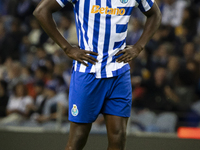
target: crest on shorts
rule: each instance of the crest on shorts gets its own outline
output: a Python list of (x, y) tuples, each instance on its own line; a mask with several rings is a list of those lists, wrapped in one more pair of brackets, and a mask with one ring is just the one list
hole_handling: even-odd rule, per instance
[(73, 104), (73, 108), (71, 109), (71, 113), (73, 116), (77, 116), (79, 112), (77, 106), (78, 105)]
[(120, 2), (124, 4), (128, 2), (128, 0), (120, 0)]

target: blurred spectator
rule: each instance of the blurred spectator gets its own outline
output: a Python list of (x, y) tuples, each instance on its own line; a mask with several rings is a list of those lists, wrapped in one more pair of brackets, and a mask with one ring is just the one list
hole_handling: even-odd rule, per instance
[(162, 23), (166, 25), (170, 25), (174, 27), (179, 26), (181, 24), (183, 12), (185, 7), (187, 6), (187, 1), (185, 0), (164, 0), (164, 4), (162, 14), (163, 12)]
[(167, 79), (167, 82), (171, 85), (175, 84), (174, 83), (174, 78), (178, 72), (179, 70), (180, 65), (181, 67), (180, 62), (181, 64), (180, 59), (178, 56), (170, 56), (168, 61), (167, 68), (167, 77), (166, 75)]
[(22, 41), (19, 48), (20, 54), (20, 60), (23, 64), (27, 62), (28, 60), (27, 61), (27, 56), (29, 52), (29, 50), (31, 47), (30, 41), (29, 40), (27, 36), (25, 36), (27, 35), (23, 36)]
[(178, 73), (176, 78), (174, 90), (176, 94), (178, 97), (177, 101), (176, 99), (177, 105), (177, 110), (179, 111), (183, 111), (187, 112), (190, 106), (194, 101), (195, 97), (195, 89), (194, 82), (195, 80), (193, 74), (190, 70), (182, 68)]
[(195, 45), (193, 43), (189, 42), (185, 44), (183, 48), (184, 61), (187, 62), (189, 60), (193, 60), (194, 59), (195, 51)]
[(151, 65), (150, 63), (151, 70), (155, 70), (158, 67), (165, 67), (167, 66), (168, 58), (172, 50), (172, 45), (169, 43), (164, 43), (160, 45), (157, 50), (155, 50), (152, 56), (151, 61)]
[(17, 15), (20, 19), (25, 20), (27, 16), (33, 15), (32, 14), (33, 10), (34, 12), (34, 8), (33, 5), (34, 7), (32, 0), (19, 0), (18, 3), (16, 10), (17, 8), (16, 12), (17, 10)]
[(62, 109), (62, 115), (64, 116), (66, 113), (68, 104), (67, 102), (67, 98), (65, 94), (63, 93), (58, 94), (56, 91), (56, 87), (55, 83), (51, 83), (51, 82), (47, 84), (45, 88), (45, 94), (47, 97), (47, 98), (44, 105), (42, 112), (36, 119), (37, 121), (41, 123), (44, 122), (51, 120), (55, 120), (59, 114), (57, 113), (60, 112), (59, 108)]
[(27, 91), (25, 85), (22, 83), (18, 83), (14, 88), (13, 92), (14, 92), (12, 96), (9, 99), (7, 107), (7, 116), (0, 121), (0, 124), (18, 123), (19, 123), (28, 117), (30, 112), (29, 113), (28, 105), (29, 105), (33, 103), (33, 99), (29, 96), (27, 95)]
[(46, 74), (48, 71), (48, 70), (45, 66), (42, 66), (38, 67), (35, 71), (35, 80), (41, 80), (46, 83), (47, 81)]
[(74, 20), (70, 17), (72, 16), (68, 15), (64, 14), (66, 15), (61, 16), (60, 22), (58, 24), (58, 28), (65, 38), (71, 43), (77, 45), (78, 43), (76, 32), (76, 28), (74, 22)]
[(196, 35), (197, 29), (197, 22), (198, 14), (197, 14), (195, 9), (193, 8), (195, 7), (188, 6), (190, 7), (186, 7), (183, 12), (183, 16), (181, 22), (181, 23), (176, 29), (176, 34), (177, 36), (183, 32), (183, 28), (185, 28), (191, 32), (189, 34), (191, 38), (195, 33)]
[[(172, 50), (171, 48), (170, 52), (171, 50), (171, 53), (174, 49), (172, 46), (172, 44), (176, 45), (177, 39), (176, 41), (177, 36), (176, 38), (174, 31), (174, 28), (173, 28), (169, 26), (161, 25), (157, 32), (155, 33), (153, 37), (147, 45), (146, 47), (148, 51), (149, 54), (153, 54), (155, 50), (157, 50), (161, 44), (162, 45), (171, 46)], [(175, 50), (177, 50), (173, 52), (173, 53), (177, 53), (175, 52), (178, 51), (176, 48)], [(180, 45), (179, 46), (180, 48)]]
[(22, 67), (21, 74), (21, 76), (23, 83), (28, 84), (28, 83), (32, 83), (34, 79), (33, 80), (32, 71), (29, 67)]
[[(73, 45), (78, 45), (78, 43), (76, 31), (76, 27), (73, 20), (70, 15), (69, 15), (63, 14), (65, 15), (60, 16), (60, 18), (58, 22), (58, 28), (61, 33), (67, 40), (69, 42)], [(53, 40), (49, 38), (47, 42), (44, 45), (45, 48), (48, 53), (51, 54), (57, 53), (60, 48)], [(57, 15), (56, 17), (53, 18), (57, 19)]]
[(34, 86), (35, 92), (36, 92), (36, 96), (35, 105), (38, 110), (39, 108), (45, 100), (46, 98), (46, 96), (44, 94), (44, 87), (45, 85), (43, 81), (41, 80), (39, 81), (37, 81)]
[(42, 34), (42, 31), (39, 24), (35, 18), (32, 18), (30, 22), (31, 30), (29, 33), (28, 37), (28, 41), (29, 40), (31, 45), (40, 45), (40, 40), (41, 42), (40, 38)]
[(130, 64), (131, 66), (131, 77), (132, 75), (131, 80), (133, 89), (139, 85), (140, 85), (142, 81), (145, 81), (149, 79), (151, 75), (150, 71), (148, 70), (150, 69), (148, 55), (146, 50), (143, 50), (140, 54), (135, 60), (135, 61)]
[[(169, 93), (165, 91), (169, 88), (169, 86), (166, 81), (166, 69), (160, 67), (155, 70), (154, 78), (150, 80), (147, 81), (141, 85), (143, 89), (143, 96), (137, 97), (136, 96), (134, 100), (133, 98), (133, 107), (135, 108), (133, 112), (133, 118), (132, 116), (133, 121), (137, 124), (140, 124), (145, 131), (151, 131), (170, 132), (174, 132), (177, 121), (177, 116), (172, 111), (174, 107), (174, 103), (171, 99), (173, 94), (173, 92)], [(169, 119), (172, 122), (168, 123)]]
[[(7, 76), (5, 76), (5, 79), (8, 83), (8, 90), (11, 91), (15, 85), (19, 82), (22, 82), (23, 80), (21, 75), (22, 67), (20, 63), (18, 62), (14, 62), (11, 60), (7, 60), (7, 63), (10, 63), (7, 69)], [(12, 62), (9, 62), (10, 61)]]
[(196, 98), (195, 89), (195, 75), (192, 71), (187, 69), (188, 68), (181, 68), (179, 72), (177, 74), (174, 81), (174, 87), (173, 89), (169, 89), (165, 92), (169, 92), (169, 95), (173, 90), (173, 95), (171, 94), (172, 95), (171, 98), (175, 103), (175, 110), (179, 118), (178, 125), (176, 126), (187, 126), (193, 122), (191, 118), (193, 118), (196, 114), (192, 113), (194, 114), (192, 116), (188, 116), (191, 110), (191, 106), (194, 102)]
[(35, 48), (36, 52), (36, 57), (31, 65), (31, 69), (35, 71), (39, 66), (46, 67), (47, 67), (46, 61), (49, 60), (51, 60), (51, 56), (47, 54), (43, 47), (39, 46)]
[(66, 67), (62, 75), (64, 80), (66, 84), (66, 86), (70, 87), (68, 86), (70, 86), (71, 74), (72, 70), (70, 66), (71, 63), (68, 63), (68, 65), (66, 65)]
[(7, 116), (6, 115), (6, 109), (9, 97), (8, 98), (7, 89), (7, 83), (5, 81), (1, 80), (0, 81), (0, 118)]
[(44, 91), (45, 83), (41, 80), (39, 80), (35, 83), (34, 88), (36, 96), (34, 104), (30, 105), (29, 104), (29, 108), (32, 114), (31, 113), (31, 117), (33, 120), (37, 119), (37, 117), (43, 113), (44, 107), (46, 100), (47, 99), (45, 94)]
[(1, 43), (1, 48), (0, 46), (1, 52), (1, 57), (3, 63), (6, 59), (6, 58), (11, 57), (13, 59), (19, 59), (20, 55), (19, 57), (19, 49), (22, 38), (24, 34), (20, 27), (21, 25), (21, 21), (20, 23), (19, 19), (15, 18), (14, 20), (13, 18), (11, 25), (11, 29), (10, 31), (6, 33), (6, 35), (3, 39)]
[(52, 59), (55, 64), (61, 64), (64, 63), (62, 64), (69, 63), (70, 63), (70, 61), (67, 57), (65, 53), (61, 50), (55, 50), (54, 54), (52, 55)]
[(168, 97), (169, 95), (165, 91), (168, 86), (166, 74), (167, 73), (165, 68), (160, 68), (162, 67), (155, 69), (155, 73), (153, 79), (148, 80), (142, 83), (141, 86), (144, 90), (144, 92), (142, 96), (133, 100), (133, 106), (139, 108), (147, 108), (154, 111), (161, 111), (166, 110), (164, 111), (169, 111), (173, 109), (173, 103)]

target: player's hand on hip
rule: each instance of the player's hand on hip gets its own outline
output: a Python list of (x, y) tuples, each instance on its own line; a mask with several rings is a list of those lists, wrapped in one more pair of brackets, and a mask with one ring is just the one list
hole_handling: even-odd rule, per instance
[(143, 49), (141, 46), (132, 45), (130, 46), (126, 46), (126, 48), (118, 52), (115, 56), (119, 56), (120, 54), (124, 54), (118, 58), (117, 59), (116, 61), (120, 63), (122, 62), (127, 63), (136, 58)]
[(99, 61), (93, 57), (87, 54), (90, 54), (98, 56), (98, 54), (94, 52), (80, 49), (81, 48), (75, 47), (71, 47), (71, 48), (65, 51), (65, 52), (68, 56), (69, 57), (73, 59), (78, 61), (86, 66), (90, 66), (84, 61), (91, 62), (89, 63), (94, 64)]

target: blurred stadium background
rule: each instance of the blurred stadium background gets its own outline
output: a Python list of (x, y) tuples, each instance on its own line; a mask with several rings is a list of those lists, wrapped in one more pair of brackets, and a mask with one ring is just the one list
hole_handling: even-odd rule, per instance
[[(56, 149), (56, 145), (59, 145), (57, 149), (63, 149), (66, 142), (69, 129), (69, 123), (67, 119), (68, 105), (68, 94), (70, 79), (72, 62), (56, 44), (45, 34), (32, 14), (34, 9), (40, 0), (0, 0), (0, 140), (0, 150), (7, 150), (39, 149), (46, 150)], [(195, 150), (200, 148), (199, 140), (184, 140), (178, 139), (177, 132), (180, 127), (192, 127), (198, 129), (200, 126), (200, 15), (200, 0), (156, 0), (161, 10), (163, 16), (161, 26), (138, 58), (130, 63), (133, 92), (133, 96), (132, 115), (129, 122), (128, 129), (128, 135), (127, 149), (144, 150), (159, 150), (172, 149), (181, 150)], [(71, 44), (77, 45), (76, 32), (72, 5), (69, 3), (65, 8), (53, 15), (60, 31)], [(106, 149), (107, 144), (106, 137), (106, 130), (103, 118), (101, 114), (92, 127), (92, 133), (86, 150)], [(135, 44), (142, 32), (145, 19), (141, 12), (138, 9), (134, 9), (129, 25), (127, 40), (128, 45)], [(95, 148), (91, 146), (96, 144)]]

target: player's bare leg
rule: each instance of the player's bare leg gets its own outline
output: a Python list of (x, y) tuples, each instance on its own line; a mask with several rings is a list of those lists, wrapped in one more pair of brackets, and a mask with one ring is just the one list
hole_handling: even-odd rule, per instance
[(85, 124), (81, 123), (75, 123), (71, 122), (70, 125), (70, 130), (68, 142), (65, 150), (82, 150), (86, 143), (88, 138), (89, 133), (91, 129), (91, 125), (93, 124), (89, 123)]
[(128, 118), (121, 117), (117, 116), (109, 115), (104, 115), (106, 123), (108, 138), (108, 149), (106, 150), (125, 150), (126, 138), (126, 131)]

